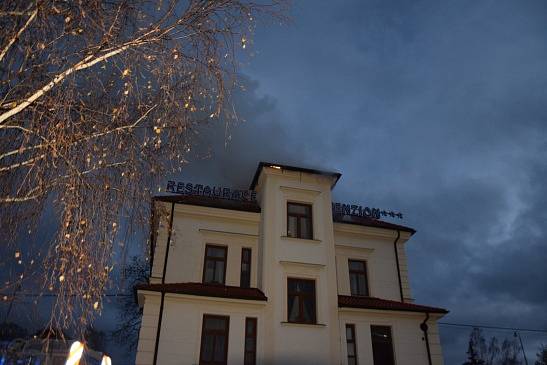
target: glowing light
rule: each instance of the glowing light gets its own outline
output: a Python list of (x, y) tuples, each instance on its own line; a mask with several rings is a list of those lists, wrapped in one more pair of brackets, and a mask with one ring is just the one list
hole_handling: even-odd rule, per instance
[(276, 165), (270, 165), (270, 167), (276, 169), (281, 170), (281, 167)]
[(104, 354), (102, 360), (101, 365), (112, 365), (111, 358), (109, 356), (105, 355)]
[(71, 346), (67, 360), (65, 364), (66, 365), (79, 365), (83, 352), (84, 348), (84, 344), (78, 341), (75, 341)]

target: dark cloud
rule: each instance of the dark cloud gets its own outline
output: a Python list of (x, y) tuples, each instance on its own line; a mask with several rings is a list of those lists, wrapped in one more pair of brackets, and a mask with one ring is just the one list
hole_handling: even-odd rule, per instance
[[(234, 132), (233, 143), (225, 150), (217, 149), (213, 161), (202, 164), (209, 171), (223, 171), (223, 180), (246, 186), (259, 159), (339, 169), (344, 175), (335, 190), (335, 199), (356, 201), (404, 211), (407, 223), (419, 231), (408, 245), (411, 282), (416, 302), (444, 306), (451, 310), (445, 321), (537, 328), (547, 328), (547, 274), (546, 257), (547, 182), (547, 31), (547, 3), (540, 1), (423, 1), (356, 1), (330, 2), (300, 1), (295, 6), (293, 26), (260, 31), (255, 42), (259, 52), (246, 72), (255, 82), (249, 102), (259, 101), (247, 123)], [(463, 363), (469, 330), (443, 326), (441, 331), (447, 365)], [(522, 333), (526, 349), (530, 359), (541, 341), (547, 342), (547, 335)], [(486, 331), (486, 336), (511, 337), (512, 332)]]
[(299, 134), (291, 134), (286, 127), (286, 117), (280, 108), (277, 101), (274, 97), (260, 94), (258, 82), (241, 75), (243, 90), (237, 89), (234, 94), (234, 103), (238, 116), (238, 120), (227, 124), (223, 121), (217, 121), (198, 129), (200, 138), (197, 142), (196, 148), (188, 164), (181, 174), (181, 178), (188, 178), (205, 183), (221, 183), (240, 188), (248, 188), (257, 165), (258, 161), (274, 161), (280, 163), (293, 164), (318, 165), (317, 161), (306, 151), (307, 146), (302, 144)]

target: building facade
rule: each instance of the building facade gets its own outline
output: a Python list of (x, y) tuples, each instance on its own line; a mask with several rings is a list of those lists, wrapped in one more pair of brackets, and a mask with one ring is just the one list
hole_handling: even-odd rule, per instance
[(213, 194), (160, 196), (154, 199), (150, 282), (137, 288), (139, 304), (144, 308), (136, 361), (136, 365), (229, 364), (363, 364), (380, 365), (443, 364), (436, 321), (448, 311), (413, 303), (408, 280), (405, 245), (414, 233), (413, 229), (369, 217), (344, 214), (333, 208), (331, 191), (341, 174), (260, 162), (250, 188), (250, 198), (235, 200)]

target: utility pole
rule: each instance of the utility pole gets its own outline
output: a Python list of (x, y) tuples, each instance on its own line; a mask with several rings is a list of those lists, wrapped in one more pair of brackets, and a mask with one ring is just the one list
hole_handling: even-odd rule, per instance
[(528, 365), (527, 357), (525, 352), (522, 340), (519, 332), (515, 331), (514, 333), (514, 337), (518, 337), (520, 342), (522, 352), (524, 357), (525, 363), (527, 365)]

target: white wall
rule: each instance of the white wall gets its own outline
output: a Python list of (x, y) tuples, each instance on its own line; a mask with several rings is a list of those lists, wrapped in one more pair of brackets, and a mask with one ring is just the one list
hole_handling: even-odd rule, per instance
[[(358, 226), (340, 223), (334, 223), (334, 236), (336, 251), (336, 259), (338, 290), (340, 295), (351, 295), (350, 291), (348, 261), (350, 259), (365, 260), (367, 264), (369, 291), (370, 296), (397, 301), (401, 300), (394, 245), (393, 244), (397, 236), (396, 232), (375, 228)], [(404, 255), (404, 243), (409, 235), (403, 232), (397, 245), (401, 272), (401, 280), (405, 301), (410, 298), (410, 290), (406, 265), (406, 255)]]
[(136, 365), (149, 365), (153, 363), (153, 360), (158, 321), (160, 309), (160, 293), (150, 293), (145, 296), (144, 303), (143, 313), (141, 322), (141, 326), (139, 334), (139, 339), (136, 358)]
[[(337, 297), (331, 205), (331, 179), (323, 176), (265, 168), (259, 180), (257, 188), (260, 194), (263, 222), (259, 248), (263, 250), (263, 288), (270, 301), (265, 310), (266, 326), (271, 329), (271, 335), (265, 339), (265, 354), (272, 364), (289, 364), (293, 363), (318, 364), (339, 364), (339, 352), (337, 316)], [(317, 325), (287, 324), (287, 277), (315, 279), (316, 283), (317, 311)], [(287, 238), (287, 201), (312, 204), (313, 230), (313, 240)]]
[[(428, 364), (426, 345), (420, 325), (425, 319), (425, 313), (409, 313), (390, 311), (359, 310), (343, 309), (340, 313), (341, 344), (343, 364), (347, 364), (347, 349), (345, 333), (346, 323), (355, 324), (357, 352), (359, 364), (373, 364), (372, 347), (370, 325), (391, 326), (395, 359), (396, 365), (424, 365)], [(439, 365), (443, 364), (436, 323), (433, 318), (427, 322), (429, 326), (429, 338), (433, 365)]]
[[(393, 327), (397, 365), (427, 364), (425, 346), (419, 326), (426, 314), (409, 314), (387, 311), (353, 310), (338, 310), (338, 294), (350, 295), (348, 259), (362, 259), (367, 260), (370, 296), (399, 301), (400, 293), (393, 243), (398, 233), (389, 230), (338, 223), (333, 223), (331, 209), (331, 178), (324, 176), (265, 167), (257, 185), (262, 213), (241, 212), (214, 208), (176, 204), (165, 283), (202, 282), (205, 247), (207, 243), (228, 246), (226, 285), (240, 286), (241, 249), (246, 246), (252, 249), (251, 286), (261, 288), (268, 298), (268, 302), (258, 302), (182, 295), (166, 294), (157, 364), (198, 364), (203, 313), (230, 316), (228, 364), (242, 363), (245, 315), (258, 318), (258, 363), (263, 365), (292, 364), (345, 364), (347, 360), (345, 337), (345, 322), (356, 324), (360, 364), (372, 364), (370, 334), (370, 324), (386, 324)], [(309, 278), (316, 280), (317, 312), (317, 325), (287, 324), (287, 281), (288, 277)], [(145, 298), (143, 322), (140, 333), (137, 365), (151, 365), (159, 311), (159, 293), (141, 292)], [(286, 205), (288, 201), (313, 204), (313, 240), (287, 238)], [(168, 234), (169, 215), (164, 213), (158, 227), (151, 283), (161, 282)], [(401, 237), (397, 245), (405, 302), (411, 300), (404, 246), (410, 235), (401, 231)], [(434, 365), (443, 365), (437, 328), (434, 321), (430, 321), (430, 342)], [(157, 202), (156, 206), (170, 213), (172, 204)]]
[[(258, 329), (257, 334), (257, 357), (261, 362), (263, 358), (263, 342), (259, 340), (267, 336), (267, 330), (264, 326), (263, 319), (264, 302), (197, 297), (173, 294), (166, 294), (165, 299), (158, 353), (157, 364), (166, 365), (190, 365), (199, 363), (201, 333), (203, 315), (208, 314), (229, 316), (228, 364), (239, 364), (243, 363), (245, 327), (245, 317), (257, 318)], [(139, 342), (139, 350), (136, 363), (138, 365), (152, 363), (153, 352), (147, 352), (143, 351), (150, 346), (142, 338), (147, 332), (141, 329), (141, 338)], [(148, 292), (146, 296), (146, 302), (158, 294)], [(152, 351), (155, 343), (155, 327), (151, 344)]]
[[(241, 252), (242, 248), (251, 248), (252, 252), (251, 271), (251, 286), (256, 288), (257, 282), (258, 260), (258, 226), (260, 217), (260, 213), (236, 212), (213, 208), (175, 204), (173, 227), (171, 237), (165, 283), (198, 282), (202, 281), (205, 250), (206, 244), (214, 244), (228, 247), (227, 258), (226, 285), (240, 286), (240, 274)], [(165, 256), (165, 249), (167, 240), (168, 222), (159, 229), (156, 253), (154, 259), (153, 276), (161, 279)]]

